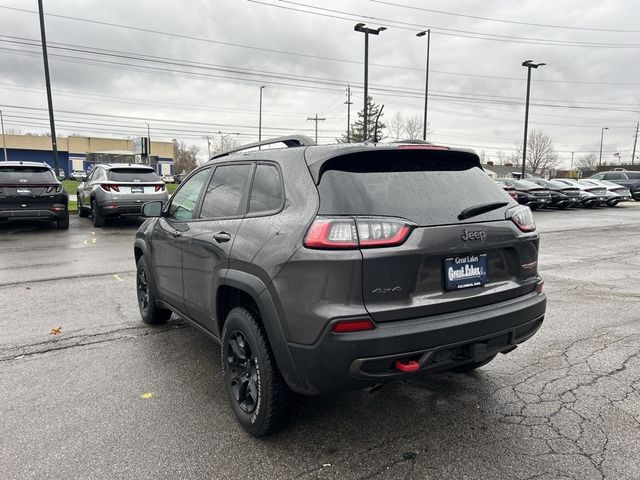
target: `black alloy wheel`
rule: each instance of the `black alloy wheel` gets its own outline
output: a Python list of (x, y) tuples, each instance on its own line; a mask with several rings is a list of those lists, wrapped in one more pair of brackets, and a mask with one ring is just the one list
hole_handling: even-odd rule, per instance
[(258, 399), (258, 362), (245, 335), (240, 330), (236, 330), (231, 333), (228, 343), (226, 354), (226, 359), (229, 374), (228, 378), (233, 394), (238, 405), (245, 413), (250, 414), (255, 410)]
[(137, 294), (138, 302), (141, 314), (143, 318), (148, 314), (150, 302), (149, 293), (149, 288), (146, 274), (145, 265), (138, 265), (137, 274)]

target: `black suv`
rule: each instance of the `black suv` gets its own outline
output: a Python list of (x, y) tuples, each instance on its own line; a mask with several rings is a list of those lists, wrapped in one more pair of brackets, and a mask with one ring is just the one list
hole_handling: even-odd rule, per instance
[(258, 143), (217, 155), (186, 178), (164, 208), (159, 201), (146, 203), (142, 212), (150, 218), (138, 230), (134, 246), (137, 269), (137, 296), (142, 319), (149, 324), (166, 321), (173, 311), (221, 343), (224, 381), (233, 411), (243, 426), (254, 435), (263, 435), (281, 428), (292, 411), (294, 392), (307, 395), (366, 387), (420, 372), (443, 370), (468, 372), (491, 361), (499, 353), (508, 353), (533, 335), (543, 323), (546, 301), (537, 267), (539, 239), (530, 209), (519, 205), (484, 173), (476, 153), (425, 144), (351, 144), (317, 147), (307, 137), (276, 138), (290, 148), (245, 151)]
[(38, 220), (55, 221), (59, 229), (69, 229), (68, 194), (56, 177), (52, 168), (43, 163), (31, 162), (0, 162), (0, 221), (23, 220)]

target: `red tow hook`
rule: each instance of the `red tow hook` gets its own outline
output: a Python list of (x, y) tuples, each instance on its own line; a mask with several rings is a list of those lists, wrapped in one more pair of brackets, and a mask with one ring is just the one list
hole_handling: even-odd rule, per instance
[(395, 368), (403, 372), (414, 372), (420, 369), (420, 365), (417, 361), (411, 360), (404, 362), (400, 360), (396, 360), (394, 364)]

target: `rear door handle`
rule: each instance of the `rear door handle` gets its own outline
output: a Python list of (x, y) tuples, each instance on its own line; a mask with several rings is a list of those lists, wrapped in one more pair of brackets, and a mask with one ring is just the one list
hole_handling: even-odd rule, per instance
[(219, 232), (214, 234), (213, 237), (218, 243), (222, 243), (230, 241), (231, 237), (232, 236), (228, 233), (223, 231), (224, 232)]

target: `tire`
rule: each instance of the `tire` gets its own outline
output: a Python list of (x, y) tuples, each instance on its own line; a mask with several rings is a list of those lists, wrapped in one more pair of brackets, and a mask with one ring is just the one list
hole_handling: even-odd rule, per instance
[(67, 210), (63, 216), (58, 218), (56, 221), (58, 230), (68, 230), (69, 226), (69, 214)]
[(451, 369), (453, 372), (460, 373), (469, 373), (491, 362), (497, 355), (493, 355), (488, 357), (484, 360), (480, 362), (467, 363)]
[(104, 226), (105, 222), (105, 217), (99, 213), (95, 200), (92, 200), (91, 203), (92, 216), (93, 226), (97, 228), (101, 228)]
[(156, 304), (156, 300), (154, 292), (155, 288), (153, 277), (150, 273), (145, 256), (143, 255), (138, 259), (136, 267), (136, 289), (139, 309), (143, 322), (151, 325), (163, 323), (170, 319), (172, 311), (160, 308)]
[(223, 378), (232, 409), (239, 423), (251, 434), (257, 437), (271, 434), (283, 429), (289, 418), (295, 414), (297, 403), (293, 393), (288, 388), (278, 369), (264, 330), (253, 313), (243, 307), (235, 307), (227, 316), (223, 330), (221, 351)]
[(76, 191), (78, 216), (83, 218), (88, 217), (88, 213), (82, 206), (80, 198), (79, 192), (77, 192)]

